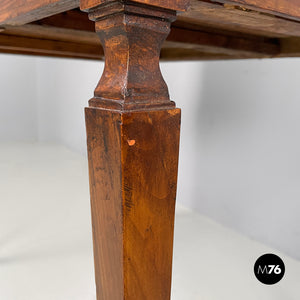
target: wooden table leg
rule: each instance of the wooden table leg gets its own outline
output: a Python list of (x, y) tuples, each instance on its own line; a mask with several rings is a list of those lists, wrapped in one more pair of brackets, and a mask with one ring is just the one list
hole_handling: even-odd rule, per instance
[(174, 215), (177, 177), (180, 122), (180, 110), (175, 108), (175, 104), (169, 100), (168, 90), (159, 68), (159, 55), (162, 43), (170, 31), (170, 22), (175, 19), (175, 11), (137, 5), (133, 3), (126, 4), (122, 1), (113, 1), (99, 6), (89, 11), (90, 18), (96, 21), (96, 30), (99, 34), (106, 56), (105, 70), (86, 111), (86, 117), (93, 230), (97, 296), (98, 300), (165, 300), (170, 299), (172, 264)]

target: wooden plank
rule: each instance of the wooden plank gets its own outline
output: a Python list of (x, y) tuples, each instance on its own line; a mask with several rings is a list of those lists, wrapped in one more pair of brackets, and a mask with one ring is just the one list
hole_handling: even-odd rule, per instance
[[(246, 35), (240, 36), (234, 36), (223, 34), (219, 32), (209, 32), (179, 28), (173, 27), (170, 35), (164, 45), (161, 54), (161, 60), (189, 60), (232, 59), (259, 58), (291, 56), (300, 56), (299, 45), (299, 38), (267, 39), (265, 38)], [(30, 24), (21, 26), (6, 26), (5, 30), (0, 34), (0, 53), (14, 53), (46, 56), (79, 58), (94, 59), (96, 60), (103, 59), (103, 54), (99, 38), (95, 32), (82, 31), (48, 26), (44, 26)]]
[[(196, 47), (198, 45), (166, 41), (164, 44), (161, 52), (160, 59), (164, 61), (204, 60), (218, 60), (241, 59), (263, 58), (282, 57), (300, 57), (300, 39), (279, 39), (280, 47), (279, 45), (280, 51), (276, 54), (267, 54), (218, 48), (211, 46), (206, 47), (202, 46)], [(40, 39), (26, 38), (19, 40), (20, 36), (7, 35), (4, 43), (1, 34), (0, 36), (0, 53), (33, 55), (53, 57), (74, 58), (98, 60), (103, 60), (104, 58), (100, 43), (93, 43), (84, 45), (77, 43), (68, 44), (68, 42), (60, 43), (56, 40), (40, 42)], [(77, 51), (73, 51), (76, 47)]]
[(46, 17), (79, 7), (79, 0), (1, 0), (0, 19), (0, 24), (20, 25), (35, 21)]
[[(232, 36), (218, 32), (209, 32), (172, 27), (171, 32), (167, 39), (167, 43), (164, 44), (164, 47), (168, 47), (188, 49), (194, 48), (206, 53), (222, 53), (229, 55), (254, 54), (252, 53), (271, 55), (276, 54), (279, 50), (277, 40), (248, 35), (238, 36)], [(49, 26), (29, 25), (17, 26), (19, 27), (8, 26), (5, 31), (5, 34), (17, 35), (25, 37), (29, 37), (73, 42), (87, 43), (93, 45), (101, 45), (98, 36), (93, 32), (74, 30)], [(64, 25), (68, 25), (66, 22)]]
[[(200, 30), (215, 33), (215, 32), (234, 33), (252, 35), (257, 35), (267, 37), (283, 37), (300, 36), (300, 23), (293, 21), (267, 15), (252, 11), (245, 11), (236, 9), (232, 6), (224, 6), (220, 4), (204, 2), (197, 0), (192, 0), (190, 9), (186, 12), (179, 15), (173, 26)], [(87, 13), (81, 11), (78, 9), (66, 12), (37, 21), (35, 24), (51, 26), (95, 32), (94, 23), (88, 19)]]
[(289, 39), (284, 39), (280, 40), (280, 44), (281, 50), (279, 56), (280, 57), (300, 57), (300, 38), (291, 38)]
[[(257, 35), (267, 37), (283, 37), (300, 36), (300, 23), (268, 15), (253, 11), (246, 11), (237, 9), (233, 6), (224, 6), (220, 4), (204, 2), (197, 0), (192, 0), (190, 9), (186, 12), (178, 16), (178, 21), (174, 22), (175, 27), (183, 27), (193, 29), (202, 29), (214, 33), (215, 31), (222, 32), (227, 32), (252, 35)], [(81, 11), (77, 9), (52, 16), (51, 16), (35, 22), (35, 24), (51, 26), (88, 31), (95, 31), (93, 22), (88, 19), (87, 13)]]
[(9, 53), (20, 53), (34, 55), (50, 56), (59, 57), (81, 58), (90, 59), (103, 59), (104, 55), (100, 45), (81, 43), (59, 41), (55, 40), (39, 39), (17, 36), (8, 35), (4, 34), (0, 34), (0, 48), (2, 52)]
[[(189, 7), (190, 1), (191, 0), (132, 0), (132, 2), (134, 2), (147, 5), (156, 6), (161, 8), (173, 10), (178, 11), (185, 11)], [(111, 2), (117, 2), (114, 0), (80, 0), (80, 8), (83, 10), (87, 10), (97, 6), (103, 4)]]
[(53, 58), (75, 59), (89, 60), (98, 61), (103, 61), (103, 57), (87, 57), (86, 55), (78, 53), (76, 56), (61, 52), (56, 52), (58, 53), (52, 52), (46, 52), (32, 51), (25, 49), (21, 48), (11, 49), (0, 48), (0, 54), (8, 54), (19, 55), (44, 57)]
[(46, 39), (56, 41), (61, 41), (78, 43), (82, 43), (100, 46), (100, 40), (95, 32), (82, 31), (69, 29), (61, 28), (50, 26), (42, 26), (34, 24), (29, 24), (21, 26), (12, 26), (8, 25), (3, 32), (4, 34), (8, 35), (25, 37), (29, 38), (42, 39), (40, 40)]
[(299, 0), (213, 0), (216, 2), (226, 3), (238, 5), (241, 5), (247, 8), (272, 14), (290, 19), (293, 19), (299, 21), (300, 19), (300, 5)]
[(288, 20), (273, 16), (264, 14), (254, 11), (238, 9), (234, 6), (230, 5), (222, 5), (217, 3), (198, 1), (200, 0), (191, 0), (191, 8), (186, 12), (178, 16), (176, 23), (182, 24), (184, 23), (191, 24), (213, 29), (229, 31), (271, 37), (300, 36), (300, 23), (290, 20)]
[[(261, 57), (257, 55), (239, 55), (241, 56), (234, 55), (234, 56), (223, 54), (210, 53), (206, 53), (196, 49), (170, 48), (163, 48), (161, 52), (160, 59), (162, 61), (168, 62), (171, 61), (192, 61), (223, 60), (247, 59), (256, 58), (267, 58), (267, 56)], [(49, 57), (67, 58), (78, 59), (99, 60), (103, 60), (103, 56), (97, 57), (87, 57), (86, 55), (78, 53), (76, 56), (68, 55), (63, 53), (45, 52), (36, 52), (22, 48), (10, 49), (9, 50), (0, 48), (0, 53), (7, 54), (28, 55), (32, 56)]]
[(48, 17), (34, 22), (34, 24), (51, 26), (54, 27), (64, 28), (77, 30), (84, 31), (90, 31), (95, 32), (95, 25), (93, 21), (89, 20), (88, 15), (87, 13), (83, 12), (78, 9), (74, 9), (69, 11), (68, 11)]
[(196, 49), (176, 48), (173, 47), (169, 48), (163, 48), (161, 51), (161, 58), (160, 56), (161, 61), (200, 61), (223, 60), (231, 60), (242, 59), (267, 58), (272, 57), (267, 55), (251, 54), (232, 54), (212, 53), (203, 51), (200, 49)]
[(280, 48), (276, 40), (272, 39), (268, 39), (257, 37), (253, 37), (249, 38), (245, 37), (238, 37), (230, 36), (219, 34), (213, 34), (205, 32), (181, 29), (182, 28), (172, 28), (171, 32), (166, 41), (172, 42), (181, 43), (183, 49), (188, 45), (194, 45), (194, 48), (200, 49), (204, 52), (209, 53), (214, 53), (232, 55), (239, 55), (244, 54), (248, 55), (259, 54), (260, 57), (265, 55), (268, 56), (279, 54)]
[[(23, 53), (42, 54), (57, 56), (82, 57), (94, 59), (100, 59), (96, 56), (101, 52), (101, 60), (103, 55), (99, 38), (96, 33), (47, 26), (33, 25), (29, 24), (21, 26), (7, 26), (4, 32), (0, 36), (0, 48), (8, 50), (23, 51)], [(277, 40), (250, 36), (239, 37), (223, 35), (218, 33), (211, 34), (206, 32), (184, 29), (173, 27), (167, 40), (162, 47), (170, 50), (162, 51), (162, 59), (174, 58), (183, 59), (187, 57), (196, 57), (201, 58), (203, 53), (220, 58), (224, 56), (237, 57), (268, 57), (273, 56), (279, 53), (279, 44)], [(175, 54), (171, 55), (171, 49), (177, 49)], [(184, 53), (184, 58), (179, 56)], [(182, 51), (177, 50), (182, 48)]]

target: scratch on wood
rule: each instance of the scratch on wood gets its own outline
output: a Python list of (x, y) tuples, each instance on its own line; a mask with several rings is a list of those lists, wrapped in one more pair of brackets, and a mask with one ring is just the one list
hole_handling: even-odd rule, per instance
[(124, 184), (125, 203), (126, 208), (128, 212), (130, 212), (134, 205), (132, 198), (132, 187), (128, 186), (130, 185)]
[(128, 145), (130, 146), (134, 146), (136, 143), (136, 141), (134, 140), (128, 140)]

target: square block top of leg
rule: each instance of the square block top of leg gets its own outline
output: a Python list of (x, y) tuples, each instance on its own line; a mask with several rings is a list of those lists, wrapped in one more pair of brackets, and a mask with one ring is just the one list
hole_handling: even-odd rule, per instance
[[(159, 7), (160, 8), (172, 10), (177, 11), (186, 11), (190, 4), (190, 0), (132, 0), (132, 2), (135, 2), (141, 4)], [(102, 4), (104, 4), (112, 2), (117, 2), (120, 0), (80, 0), (80, 6), (81, 10), (88, 10)]]

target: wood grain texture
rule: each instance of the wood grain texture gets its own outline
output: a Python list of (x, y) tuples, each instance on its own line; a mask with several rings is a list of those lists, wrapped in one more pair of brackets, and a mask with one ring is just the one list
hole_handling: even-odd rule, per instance
[(163, 300), (170, 299), (172, 266), (174, 221), (179, 149), (180, 113), (179, 109), (127, 114), (123, 116), (123, 134), (122, 138), (124, 146), (122, 156), (124, 179), (123, 199), (126, 208), (124, 224), (125, 232), (124, 246), (125, 264), (125, 299), (149, 299)]
[(264, 55), (260, 56), (256, 54), (255, 55), (247, 54), (241, 54), (239, 55), (235, 54), (211, 53), (203, 51), (200, 49), (185, 49), (180, 47), (176, 48), (172, 47), (173, 48), (163, 48), (161, 52), (161, 61), (171, 61), (175, 62), (182, 61), (197, 61), (220, 60), (228, 60), (245, 59), (262, 58), (266, 58), (266, 56)]
[[(176, 23), (185, 24), (191, 24), (195, 26), (199, 25), (208, 28), (223, 31), (237, 32), (241, 34), (247, 34), (258, 35), (266, 37), (281, 37), (300, 36), (300, 23), (294, 21), (281, 18), (251, 10), (242, 9), (234, 5), (223, 5), (213, 2), (208, 1), (191, 0), (191, 6), (189, 10), (179, 15)], [(265, 1), (268, 2), (275, 2), (273, 1)]]
[[(284, 57), (299, 56), (297, 39), (300, 35), (300, 23), (294, 21), (260, 13), (249, 9), (244, 10), (234, 5), (224, 5), (207, 1), (191, 0), (191, 9), (178, 16), (178, 20), (171, 27), (171, 33), (167, 39), (162, 45), (161, 60), (185, 60), (230, 59)], [(42, 19), (31, 24), (19, 26), (4, 25), (0, 38), (0, 52), (60, 57), (80, 58), (100, 60), (104, 58), (99, 39), (96, 35), (94, 22), (90, 20), (87, 13), (75, 9)], [(152, 19), (173, 18), (169, 11), (159, 9), (147, 10), (144, 5), (135, 5), (113, 0), (108, 6), (101, 5), (101, 13), (93, 8), (89, 17), (96, 19), (106, 15), (116, 13), (121, 14), (127, 10), (127, 15), (141, 14), (150, 14)], [(119, 48), (126, 47), (126, 39), (129, 40), (135, 31), (142, 30), (142, 24), (131, 26), (129, 19), (126, 15), (123, 31), (123, 37), (119, 36), (120, 41)], [(161, 75), (156, 63), (151, 64), (157, 78)], [(130, 54), (133, 59), (137, 57), (134, 53), (139, 49), (132, 49)], [(152, 34), (145, 30), (148, 37), (151, 43)], [(123, 55), (123, 62), (126, 63), (126, 56)], [(115, 51), (119, 50), (115, 45)], [(125, 91), (124, 96), (128, 97)], [(159, 51), (158, 47), (155, 51)]]
[(49, 26), (43, 26), (45, 25), (40, 26), (35, 24), (27, 24), (29, 25), (15, 26), (6, 25), (4, 31), (3, 29), (3, 34), (8, 35), (17, 36), (42, 40), (62, 41), (69, 42), (80, 43), (92, 45), (96, 45), (99, 47), (101, 44), (99, 39), (95, 32), (76, 30), (57, 27)]
[(174, 217), (177, 177), (180, 117), (180, 110), (176, 109), (141, 112), (121, 112), (109, 111), (96, 108), (87, 108), (86, 116), (91, 194), (97, 290), (98, 300), (134, 300), (138, 299), (153, 300), (170, 300)]
[(182, 48), (186, 47), (189, 45), (195, 49), (199, 49), (204, 52), (211, 53), (233, 55), (248, 55), (266, 56), (266, 57), (275, 55), (279, 53), (280, 48), (277, 40), (260, 37), (248, 36), (247, 35), (241, 36), (233, 36), (217, 33), (211, 33), (195, 30), (189, 30), (178, 28), (173, 28), (166, 41), (179, 47), (178, 44), (182, 44)]
[[(163, 48), (181, 48), (184, 50), (193, 49), (199, 51), (200, 50), (204, 53), (221, 53), (232, 56), (236, 55), (240, 55), (244, 56), (256, 54), (257, 57), (267, 56), (271, 56), (278, 52), (278, 43), (275, 39), (247, 34), (231, 34), (231, 32), (219, 31), (206, 28), (202, 28), (199, 26), (195, 26), (191, 29), (177, 27), (181, 26), (189, 27), (185, 24), (175, 22), (171, 29), (171, 33), (167, 38), (167, 42), (163, 43)], [(71, 12), (61, 14), (54, 17), (50, 17), (35, 23), (47, 26), (35, 27), (32, 25), (26, 25), (23, 30), (19, 27), (19, 31), (24, 31), (26, 27), (28, 34), (35, 29), (42, 32), (45, 36), (49, 36), (50, 32), (55, 33), (55, 28), (48, 26), (56, 23), (63, 28), (57, 28), (57, 38), (59, 39), (65, 29), (72, 28), (74, 23), (83, 28), (94, 31), (94, 23), (87, 18), (86, 13), (80, 13), (76, 10)], [(71, 32), (73, 35), (73, 41), (77, 39), (83, 41), (85, 34), (87, 42), (92, 43), (98, 42), (98, 38), (87, 32), (66, 30), (65, 36), (72, 38)], [(166, 51), (162, 51), (162, 59), (168, 59)], [(123, 5), (118, 9), (122, 12)], [(50, 37), (55, 38), (52, 33)]]
[(261, 11), (272, 14), (292, 19), (299, 21), (300, 19), (300, 7), (299, 0), (216, 0), (216, 2), (235, 4), (244, 6), (251, 9)]
[(28, 23), (37, 20), (75, 8), (79, 6), (79, 0), (1, 0), (0, 17), (0, 24), (20, 25)]
[(121, 117), (119, 113), (107, 112), (95, 109), (86, 109), (86, 116), (87, 138), (90, 178), (91, 207), (93, 228), (94, 250), (95, 270), (97, 293), (97, 299), (112, 299), (119, 300), (124, 299), (124, 291), (123, 286), (124, 278), (123, 255), (123, 215), (122, 192), (121, 138)]
[[(218, 3), (204, 2), (197, 0), (191, 0), (191, 6), (189, 10), (177, 16), (177, 20), (174, 24), (175, 27), (182, 27), (188, 29), (200, 29), (212, 32), (215, 30), (221, 33), (228, 32), (250, 35), (279, 38), (283, 37), (300, 36), (300, 23), (294, 21), (272, 16), (254, 11), (238, 9), (232, 5), (224, 6)], [(55, 27), (80, 30), (81, 31), (95, 31), (95, 26), (93, 22), (88, 19), (87, 13), (75, 9), (70, 11), (58, 14), (35, 22), (35, 24), (51, 26)]]
[(44, 56), (61, 57), (72, 58), (95, 59), (103, 59), (104, 55), (103, 51), (99, 45), (100, 44), (88, 44), (84, 42), (83, 43), (65, 40), (54, 40), (42, 38), (35, 38), (20, 36), (16, 36), (8, 34), (0, 34), (0, 52), (5, 53), (13, 53), (20, 54), (37, 55)]
[(81, 31), (86, 31), (95, 32), (95, 26), (94, 22), (90, 21), (88, 17), (88, 13), (82, 12), (78, 9), (75, 9), (67, 11), (52, 16), (41, 19), (33, 23), (39, 25), (55, 27), (60, 28), (71, 29)]
[(89, 101), (91, 106), (112, 109), (123, 110), (142, 109), (151, 107), (168, 108), (175, 106), (170, 100), (167, 86), (162, 76), (159, 66), (159, 57), (161, 48), (163, 43), (170, 31), (170, 22), (175, 20), (175, 12), (171, 11), (163, 11), (156, 9), (145, 7), (140, 7), (133, 3), (123, 3), (119, 1), (113, 1), (115, 3), (100, 7), (96, 10), (92, 10), (89, 15), (91, 19), (96, 21), (96, 31), (100, 38), (105, 54), (105, 66), (103, 74), (94, 92), (95, 97)]
[(153, 6), (140, 6), (133, 2), (114, 1), (108, 5), (103, 5), (91, 10), (88, 16), (96, 22), (96, 30), (100, 37), (105, 53), (105, 66), (103, 74), (86, 111), (87, 140), (88, 148), (93, 227), (97, 300), (169, 300), (171, 287), (174, 218), (177, 178), (180, 124), (180, 111), (169, 98), (168, 88), (162, 77), (159, 67), (159, 57), (162, 44), (170, 31), (170, 24), (175, 18), (175, 12), (158, 9)]
[[(189, 6), (190, 2), (190, 0), (130, 0), (135, 3), (139, 4), (155, 6), (161, 8), (178, 11), (186, 11)], [(105, 4), (116, 1), (114, 0), (80, 0), (80, 8), (83, 10), (88, 10), (99, 5)]]
[[(165, 61), (188, 60), (210, 60), (260, 58), (283, 57), (299, 57), (299, 38), (281, 38), (277, 39), (245, 34), (235, 34), (231, 32), (221, 32), (214, 30), (206, 32), (207, 28), (195, 27), (197, 29), (182, 28), (172, 27), (171, 33), (162, 46), (162, 50), (160, 54), (160, 59)], [(100, 41), (95, 32), (75, 30), (34, 24), (19, 26), (6, 26), (0, 36), (0, 52), (4, 53), (27, 54), (32, 55), (103, 60), (104, 56)], [(177, 26), (176, 22), (173, 26)]]

